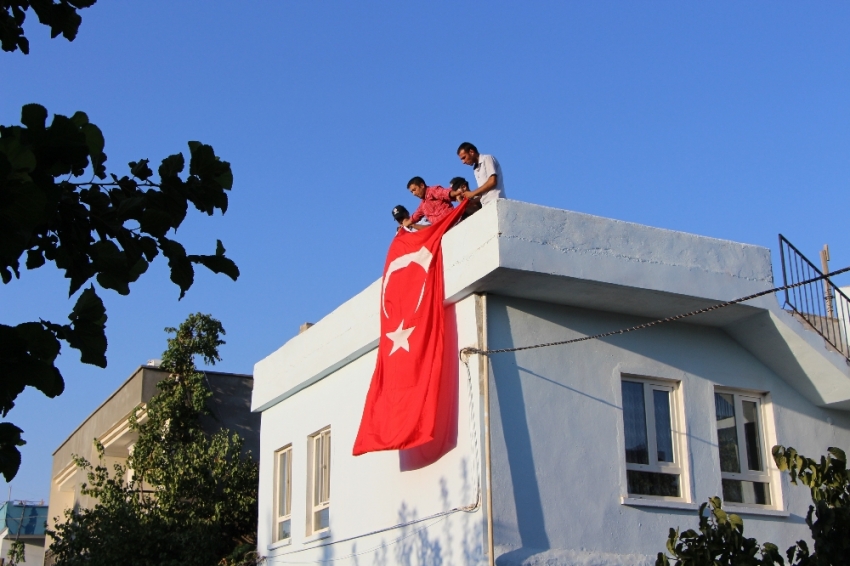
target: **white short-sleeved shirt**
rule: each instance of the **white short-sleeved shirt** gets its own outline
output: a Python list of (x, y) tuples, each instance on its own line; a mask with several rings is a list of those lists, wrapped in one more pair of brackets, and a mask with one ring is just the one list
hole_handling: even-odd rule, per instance
[(494, 174), (497, 176), (497, 181), (496, 186), (481, 196), (480, 201), (482, 205), (501, 198), (506, 198), (503, 175), (499, 164), (495, 157), (489, 155), (479, 154), (478, 162), (473, 167), (474, 175), (479, 188)]

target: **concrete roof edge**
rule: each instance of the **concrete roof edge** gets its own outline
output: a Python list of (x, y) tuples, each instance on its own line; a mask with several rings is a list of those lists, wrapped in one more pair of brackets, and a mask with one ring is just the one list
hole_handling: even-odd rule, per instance
[(139, 366), (133, 373), (100, 404), (72, 431), (54, 451), (51, 455), (55, 456), (74, 435), (99, 411), (106, 405), (127, 385), (141, 372), (142, 372), (146, 369), (158, 369), (145, 366)]
[[(54, 451), (51, 455), (55, 456), (63, 447), (78, 431), (82, 429), (87, 422), (105, 406), (128, 384), (135, 378), (137, 374), (146, 370), (163, 373), (167, 371), (157, 367), (141, 365), (137, 367), (129, 377), (118, 387), (83, 420), (62, 442)], [(213, 374), (225, 377), (230, 377), (253, 380), (253, 374), (242, 374), (226, 372), (221, 372), (202, 369), (198, 371), (208, 374)]]

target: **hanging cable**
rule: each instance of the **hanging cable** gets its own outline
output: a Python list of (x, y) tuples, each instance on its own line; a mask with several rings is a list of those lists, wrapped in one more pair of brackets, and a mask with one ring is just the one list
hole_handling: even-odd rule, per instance
[(486, 355), (513, 352), (560, 345), (564, 345), (603, 338), (635, 331), (665, 323), (677, 321), (686, 318), (713, 311), (744, 302), (773, 293), (801, 286), (850, 271), (850, 267), (847, 267), (803, 281), (774, 288), (736, 299), (720, 303), (697, 310), (652, 321), (631, 327), (573, 339), (519, 347), (484, 350), (472, 347), (467, 347), (460, 350), (460, 356), (475, 354)]

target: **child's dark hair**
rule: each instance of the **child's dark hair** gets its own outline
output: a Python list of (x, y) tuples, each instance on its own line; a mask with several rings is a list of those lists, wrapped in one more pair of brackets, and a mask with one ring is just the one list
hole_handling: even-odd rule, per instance
[(426, 184), (423, 178), (418, 176), (416, 176), (412, 178), (409, 181), (406, 186), (408, 188), (413, 185), (426, 185)]
[(408, 210), (402, 205), (398, 205), (392, 209), (392, 215), (395, 221), (400, 222), (410, 217)]
[(450, 182), (450, 186), (452, 190), (456, 190), (461, 187), (465, 186), (468, 187), (468, 183), (465, 178), (461, 177), (453, 177)]

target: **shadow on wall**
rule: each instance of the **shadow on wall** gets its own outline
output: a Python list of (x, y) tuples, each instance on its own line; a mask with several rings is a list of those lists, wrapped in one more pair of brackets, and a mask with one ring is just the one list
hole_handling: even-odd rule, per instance
[[(550, 548), (550, 542), (547, 534), (539, 484), (534, 460), (526, 406), (522, 388), (519, 368), (514, 354), (505, 354), (497, 359), (491, 359), (491, 391), (495, 391), (495, 396), (491, 396), (491, 414), (497, 413), (505, 445), (516, 516), (516, 522), (521, 548), (500, 557), (510, 561), (513, 553), (528, 555)], [(487, 310), (492, 322), (497, 318), (508, 321), (506, 305), (495, 303)], [(491, 346), (501, 348), (514, 346), (511, 332), (501, 332)], [(500, 507), (499, 502), (494, 501), (494, 525), (498, 531), (501, 522), (498, 515), (510, 515), (509, 510)], [(503, 324), (487, 327), (493, 337), (496, 326), (509, 327)], [(499, 540), (499, 532), (494, 532), (494, 539)]]
[(459, 362), (457, 352), (459, 351), (455, 305), (450, 305), (444, 309), (445, 319), (443, 362), (437, 415), (434, 439), (426, 444), (413, 448), (399, 451), (399, 467), (402, 472), (419, 469), (434, 463), (457, 446), (458, 421)]
[[(292, 564), (328, 564), (364, 566), (412, 566), (475, 565), (484, 563), (483, 534), (483, 516), (480, 508), (474, 513), (457, 512), (422, 521), (417, 510), (402, 502), (397, 513), (397, 522), (406, 526), (384, 533), (380, 540), (367, 541), (353, 540), (347, 548), (341, 543), (331, 543), (321, 548), (321, 553), (312, 560), (299, 556), (299, 552), (267, 558), (266, 563), (270, 566)], [(471, 483), (470, 464), (465, 458), (461, 463), (462, 482), (461, 495), (469, 498), (470, 504), (476, 496), (477, 483)], [(441, 492), (440, 497), (442, 510), (447, 511), (452, 508), (446, 477), (440, 479)], [(459, 556), (455, 555), (456, 548), (460, 552)]]

